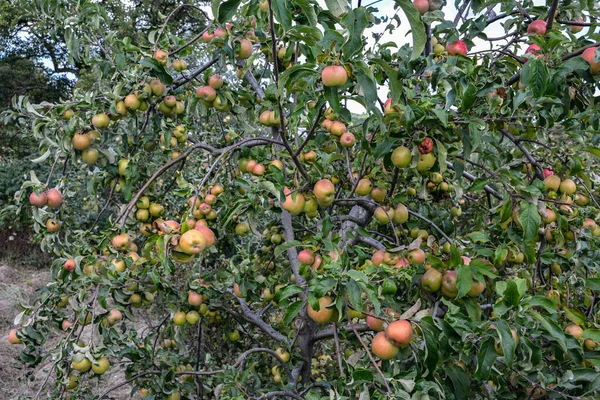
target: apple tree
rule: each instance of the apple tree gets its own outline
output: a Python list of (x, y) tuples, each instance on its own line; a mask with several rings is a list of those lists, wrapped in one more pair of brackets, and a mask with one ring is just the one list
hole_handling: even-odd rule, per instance
[[(26, 374), (46, 371), (35, 397), (103, 399), (124, 387), (145, 399), (213, 398), (226, 399), (550, 398), (591, 399), (600, 396), (598, 305), (600, 286), (599, 167), (600, 143), (595, 74), (600, 72), (596, 26), (599, 13), (591, 2), (501, 2), (417, 0), (367, 4), (337, 0), (229, 0), (205, 5), (188, 2), (173, 6), (159, 23), (132, 38), (109, 29), (111, 14), (100, 3), (45, 0), (36, 10), (62, 28), (70, 58), (94, 73), (95, 83), (61, 102), (34, 104), (25, 96), (16, 97), (5, 119), (39, 144), (39, 156), (31, 162), (50, 166), (48, 176), (32, 174), (15, 196), (21, 203), (13, 212), (30, 215), (44, 250), (53, 253), (52, 278), (35, 304), (24, 305), (7, 339), (23, 348), (19, 361)], [(183, 12), (193, 23), (183, 32), (171, 24)]]

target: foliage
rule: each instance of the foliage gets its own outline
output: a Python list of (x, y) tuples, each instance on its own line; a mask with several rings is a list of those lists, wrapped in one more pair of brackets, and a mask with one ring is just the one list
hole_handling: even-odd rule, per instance
[[(310, 0), (273, 0), (265, 2), (231, 0), (211, 3), (211, 27), (173, 24), (178, 15), (202, 15), (194, 5), (173, 5), (147, 24), (135, 25), (136, 36), (122, 36), (111, 22), (111, 8), (82, 1), (75, 15), (65, 2), (47, 1), (32, 14), (43, 25), (62, 32), (68, 55), (95, 79), (75, 89), (69, 101), (37, 104), (26, 96), (16, 96), (5, 118), (23, 128), (40, 146), (34, 164), (50, 166), (46, 181), (33, 173), (15, 194), (18, 204), (9, 211), (32, 216), (43, 249), (55, 254), (51, 281), (37, 304), (28, 305), (16, 319), (16, 336), (24, 343), (20, 360), (31, 373), (45, 361), (52, 360), (49, 382), (39, 390), (52, 397), (103, 398), (119, 385), (99, 393), (89, 366), (106, 357), (112, 365), (124, 360), (125, 381), (146, 398), (200, 398), (208, 392), (221, 399), (264, 398), (543, 398), (597, 398), (600, 381), (597, 312), (599, 252), (597, 159), (600, 153), (593, 67), (580, 55), (596, 36), (594, 22), (581, 34), (572, 34), (570, 22), (583, 15), (596, 22), (597, 10), (582, 3), (544, 7), (506, 2), (490, 7), (479, 2), (457, 2), (458, 18), (451, 22), (433, 0), (424, 16), (408, 1), (398, 1), (393, 16), (380, 17), (376, 5), (356, 6), (340, 0), (326, 0), (326, 10)], [(487, 40), (491, 23), (502, 20), (508, 45), (452, 57), (437, 46), (462, 39), (471, 48), (475, 39)], [(411, 29), (409, 43), (385, 42), (376, 29), (397, 30), (401, 15), (407, 16)], [(61, 207), (31, 206), (27, 196), (55, 187), (63, 194)], [(395, 353), (388, 357), (374, 342), (373, 320), (389, 323), (383, 338)], [(409, 320), (412, 334), (405, 343), (394, 337), (392, 321)], [(531, 19), (549, 20), (545, 35), (526, 34)], [(441, 287), (428, 286), (426, 271), (440, 271)], [(44, 347), (47, 336), (64, 329), (57, 347)], [(187, 247), (187, 239), (200, 236), (198, 250)], [(58, 233), (48, 230), (49, 219), (61, 223)], [(92, 334), (88, 341), (79, 341), (85, 325)], [(540, 49), (524, 54), (525, 44), (536, 44)], [(89, 144), (100, 156), (90, 158)], [(213, 232), (215, 245), (205, 243)], [(139, 320), (153, 321), (140, 329)]]

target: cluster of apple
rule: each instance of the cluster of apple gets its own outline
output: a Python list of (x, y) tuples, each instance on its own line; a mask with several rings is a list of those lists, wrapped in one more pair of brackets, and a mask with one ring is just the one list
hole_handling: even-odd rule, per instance
[(418, 248), (407, 251), (404, 255), (394, 254), (388, 252), (384, 250), (378, 250), (374, 252), (371, 258), (372, 264), (378, 267), (385, 264), (395, 268), (405, 268), (411, 265), (417, 266), (425, 264), (426, 259), (426, 254), (422, 249)]
[[(239, 168), (242, 173), (249, 173), (258, 176), (262, 176), (266, 171), (266, 167), (262, 164), (256, 161), (251, 159), (246, 159), (244, 158), (239, 160)], [(283, 163), (279, 160), (272, 160), (269, 164), (275, 167), (280, 170), (283, 170)]]
[(99, 153), (97, 149), (91, 146), (94, 141), (100, 139), (100, 135), (98, 131), (94, 130), (88, 130), (90, 131), (75, 133), (71, 140), (73, 148), (81, 152), (81, 157), (82, 161), (88, 165), (94, 165), (97, 161), (99, 157)]
[[(47, 206), (50, 208), (55, 209), (59, 207), (62, 203), (63, 199), (62, 195), (59, 190), (55, 188), (50, 189), (39, 193), (34, 191), (30, 194), (29, 199), (30, 204), (35, 207), (39, 208)], [(46, 228), (48, 232), (58, 232), (61, 225), (56, 219), (52, 218), (46, 221)]]
[(332, 121), (333, 116), (328, 115), (322, 122), (321, 126), (329, 132), (336, 139), (337, 139), (342, 147), (347, 148), (354, 146), (355, 142), (355, 138), (353, 134), (347, 131), (347, 127), (343, 122), (339, 121)]
[[(455, 299), (458, 293), (457, 282), (457, 273), (453, 270), (448, 270), (443, 273), (427, 264), (426, 266), (426, 271), (421, 278), (420, 283), (422, 290), (427, 293), (437, 293), (438, 291), (445, 297), (451, 299)], [(477, 297), (484, 292), (486, 287), (484, 283), (473, 279), (472, 284), (467, 296), (472, 297)], [(465, 256), (462, 256), (464, 265), (470, 265), (471, 259)], [(478, 260), (489, 264), (489, 261), (482, 259), (478, 259)]]
[(417, 9), (421, 15), (422, 15), (429, 11), (435, 11), (441, 9), (442, 5), (443, 5), (443, 1), (439, 0), (413, 0), (413, 4)]
[(401, 319), (390, 323), (387, 327), (376, 334), (371, 343), (371, 349), (373, 354), (383, 360), (387, 360), (395, 358), (400, 349), (409, 346), (413, 336), (413, 330), (411, 324), (408, 320)]
[[(235, 47), (236, 45), (235, 53), (238, 58), (243, 60), (249, 58), (253, 52), (253, 47), (252, 42), (257, 40), (256, 36), (253, 30), (249, 30), (244, 36), (235, 39)], [(206, 29), (202, 36), (203, 42), (208, 43), (213, 42), (214, 39), (219, 38), (222, 40), (228, 38), (230, 29), (232, 29), (233, 25), (228, 23), (225, 28), (219, 26)], [(256, 20), (254, 17), (250, 23), (253, 29), (256, 27)], [(222, 42), (216, 42), (217, 46), (221, 45)]]
[[(186, 129), (183, 125), (177, 125), (173, 130), (170, 139), (167, 145), (165, 134), (161, 134), (160, 138), (160, 142), (163, 149), (167, 146), (171, 149), (175, 149), (179, 145), (185, 145), (188, 140), (188, 135)], [(171, 158), (174, 160), (181, 156), (181, 152), (177, 150), (171, 152)]]
[(260, 114), (259, 119), (260, 124), (261, 124), (268, 127), (278, 127), (280, 124), (280, 118), (277, 116), (275, 111), (271, 110), (265, 110)]
[(218, 73), (210, 76), (207, 82), (209, 84), (198, 87), (196, 91), (196, 97), (202, 101), (204, 105), (210, 108), (213, 107), (218, 111), (225, 112), (229, 110), (231, 106), (226, 99), (217, 92), (223, 86), (224, 82), (223, 78)]

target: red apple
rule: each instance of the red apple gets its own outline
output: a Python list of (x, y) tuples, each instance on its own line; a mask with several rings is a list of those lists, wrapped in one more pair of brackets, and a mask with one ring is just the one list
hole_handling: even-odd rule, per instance
[(372, 342), (372, 347), (371, 349), (373, 354), (383, 360), (393, 359), (397, 354), (400, 349), (396, 346), (389, 340), (384, 332), (379, 332), (374, 338)]
[(215, 90), (215, 89), (210, 86), (200, 86), (196, 91), (196, 97), (204, 101), (210, 102), (215, 100), (217, 94)]
[(405, 320), (397, 320), (388, 325), (385, 332), (389, 340), (395, 345), (401, 347), (406, 347), (410, 344), (413, 334), (412, 326), (409, 321)]
[(314, 263), (315, 261), (315, 257), (312, 251), (308, 249), (303, 249), (298, 255), (298, 261), (303, 264), (306, 265), (310, 265)]
[(593, 47), (586, 49), (582, 54), (582, 58), (587, 61), (590, 65), (591, 70), (593, 74), (598, 74), (600, 71), (600, 61), (596, 62), (596, 51), (599, 47)]
[(69, 258), (64, 264), (64, 269), (68, 271), (68, 272), (72, 272), (75, 270), (76, 264), (75, 260), (73, 258)]
[(39, 194), (32, 192), (29, 197), (29, 201), (31, 205), (38, 207), (42, 207), (46, 205), (47, 203), (47, 195), (43, 192)]
[(414, 0), (413, 3), (421, 15), (422, 15), (429, 11), (429, 0)]
[(62, 194), (55, 188), (52, 188), (46, 192), (47, 200), (47, 205), (52, 208), (58, 208), (61, 204), (63, 200)]
[(467, 48), (466, 44), (462, 41), (461, 40), (457, 40), (457, 41), (451, 43), (447, 43), (446, 50), (450, 56), (462, 55), (465, 56), (467, 55)]
[(323, 85), (329, 87), (340, 87), (344, 85), (347, 81), (348, 77), (347, 73), (344, 67), (338, 65), (334, 65), (325, 67), (322, 72), (322, 77)]
[(533, 35), (538, 35), (542, 36), (545, 35), (546, 31), (546, 22), (542, 20), (535, 20), (529, 24), (527, 31), (528, 34)]
[(317, 182), (314, 186), (313, 192), (314, 192), (317, 202), (321, 207), (326, 207), (332, 204), (334, 200), (335, 196), (335, 186), (330, 180), (326, 179), (322, 179)]

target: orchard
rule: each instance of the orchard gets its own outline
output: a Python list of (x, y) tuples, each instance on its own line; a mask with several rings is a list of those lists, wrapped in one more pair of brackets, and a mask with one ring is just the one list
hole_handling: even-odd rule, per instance
[[(135, 39), (107, 27), (114, 16), (101, 2), (46, 0), (31, 6), (40, 20), (54, 20), (64, 35), (70, 60), (90, 71), (93, 90), (76, 90), (61, 102), (33, 104), (27, 96), (14, 96), (12, 107), (3, 117), (39, 145), (39, 156), (30, 162), (49, 166), (47, 177), (31, 172), (17, 194), (16, 214), (29, 216), (43, 250), (53, 255), (52, 278), (33, 304), (24, 304), (5, 339), (22, 349), (17, 362), (25, 377), (45, 371), (35, 398), (110, 399), (124, 386), (135, 399), (591, 399), (600, 398), (600, 274), (600, 108), (596, 108), (600, 37), (595, 31), (600, 13), (593, 2), (498, 2), (425, 0), (373, 2), (334, 0), (235, 0), (173, 4), (157, 25), (140, 24)], [(187, 30), (174, 29), (182, 15), (194, 21)]]

